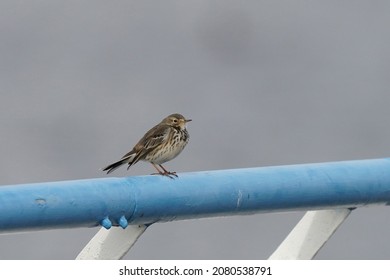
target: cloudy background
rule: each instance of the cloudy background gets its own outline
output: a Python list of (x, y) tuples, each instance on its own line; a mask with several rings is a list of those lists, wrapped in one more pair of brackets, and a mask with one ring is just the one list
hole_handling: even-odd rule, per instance
[[(185, 151), (166, 166), (178, 172), (388, 157), (390, 153), (389, 105), (390, 101), (390, 1), (104, 1), (0, 1), (0, 185), (101, 177), (106, 177), (99, 169), (126, 153), (146, 130), (170, 113), (178, 112), (194, 120), (189, 126), (191, 140)], [(304, 214), (300, 212), (194, 220), (151, 225), (124, 259), (263, 259), (268, 257)], [(390, 237), (389, 208), (379, 206), (356, 209), (316, 257), (320, 259), (390, 259)], [(94, 228), (44, 231), (0, 236), (0, 259), (73, 259), (99, 229)], [(152, 173), (151, 165), (138, 164), (128, 172), (121, 168), (113, 176), (129, 176)]]

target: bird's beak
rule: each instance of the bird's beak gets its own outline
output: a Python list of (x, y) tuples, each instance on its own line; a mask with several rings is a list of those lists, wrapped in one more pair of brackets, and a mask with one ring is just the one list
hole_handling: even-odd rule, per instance
[(186, 123), (192, 121), (192, 119), (186, 119), (185, 121)]

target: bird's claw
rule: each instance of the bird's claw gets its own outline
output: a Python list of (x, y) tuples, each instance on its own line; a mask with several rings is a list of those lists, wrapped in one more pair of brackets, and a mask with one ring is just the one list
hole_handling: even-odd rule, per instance
[(152, 173), (151, 175), (159, 175), (166, 176), (172, 179), (176, 178), (175, 177), (177, 178), (179, 176), (175, 173), (177, 172), (160, 172), (156, 173)]

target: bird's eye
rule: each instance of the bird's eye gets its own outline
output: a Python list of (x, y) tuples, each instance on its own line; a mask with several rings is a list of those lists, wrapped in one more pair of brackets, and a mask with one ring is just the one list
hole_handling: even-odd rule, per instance
[(173, 119), (173, 122), (176, 123), (179, 121), (177, 119)]

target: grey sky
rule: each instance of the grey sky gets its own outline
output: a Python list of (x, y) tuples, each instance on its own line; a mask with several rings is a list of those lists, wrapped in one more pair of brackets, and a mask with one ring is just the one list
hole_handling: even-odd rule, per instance
[[(390, 1), (122, 1), (7, 1), (0, 2), (0, 127), (2, 134), (0, 149), (0, 185), (101, 177), (106, 177), (99, 169), (126, 153), (151, 126), (170, 113), (178, 112), (194, 120), (189, 125), (191, 140), (184, 152), (167, 166), (177, 172), (387, 157), (390, 153), (389, 105), (390, 101)], [(280, 213), (186, 221), (152, 225), (127, 255), (126, 259), (234, 259), (267, 258), (299, 220), (303, 213)], [(355, 210), (318, 255), (317, 259), (386, 259), (390, 257), (390, 246), (387, 240), (390, 232), (388, 207), (369, 207)], [(0, 236), (0, 259), (73, 259), (98, 229), (57, 230)], [(140, 163), (127, 172), (122, 167), (113, 176), (130, 176), (154, 172), (150, 165)]]

